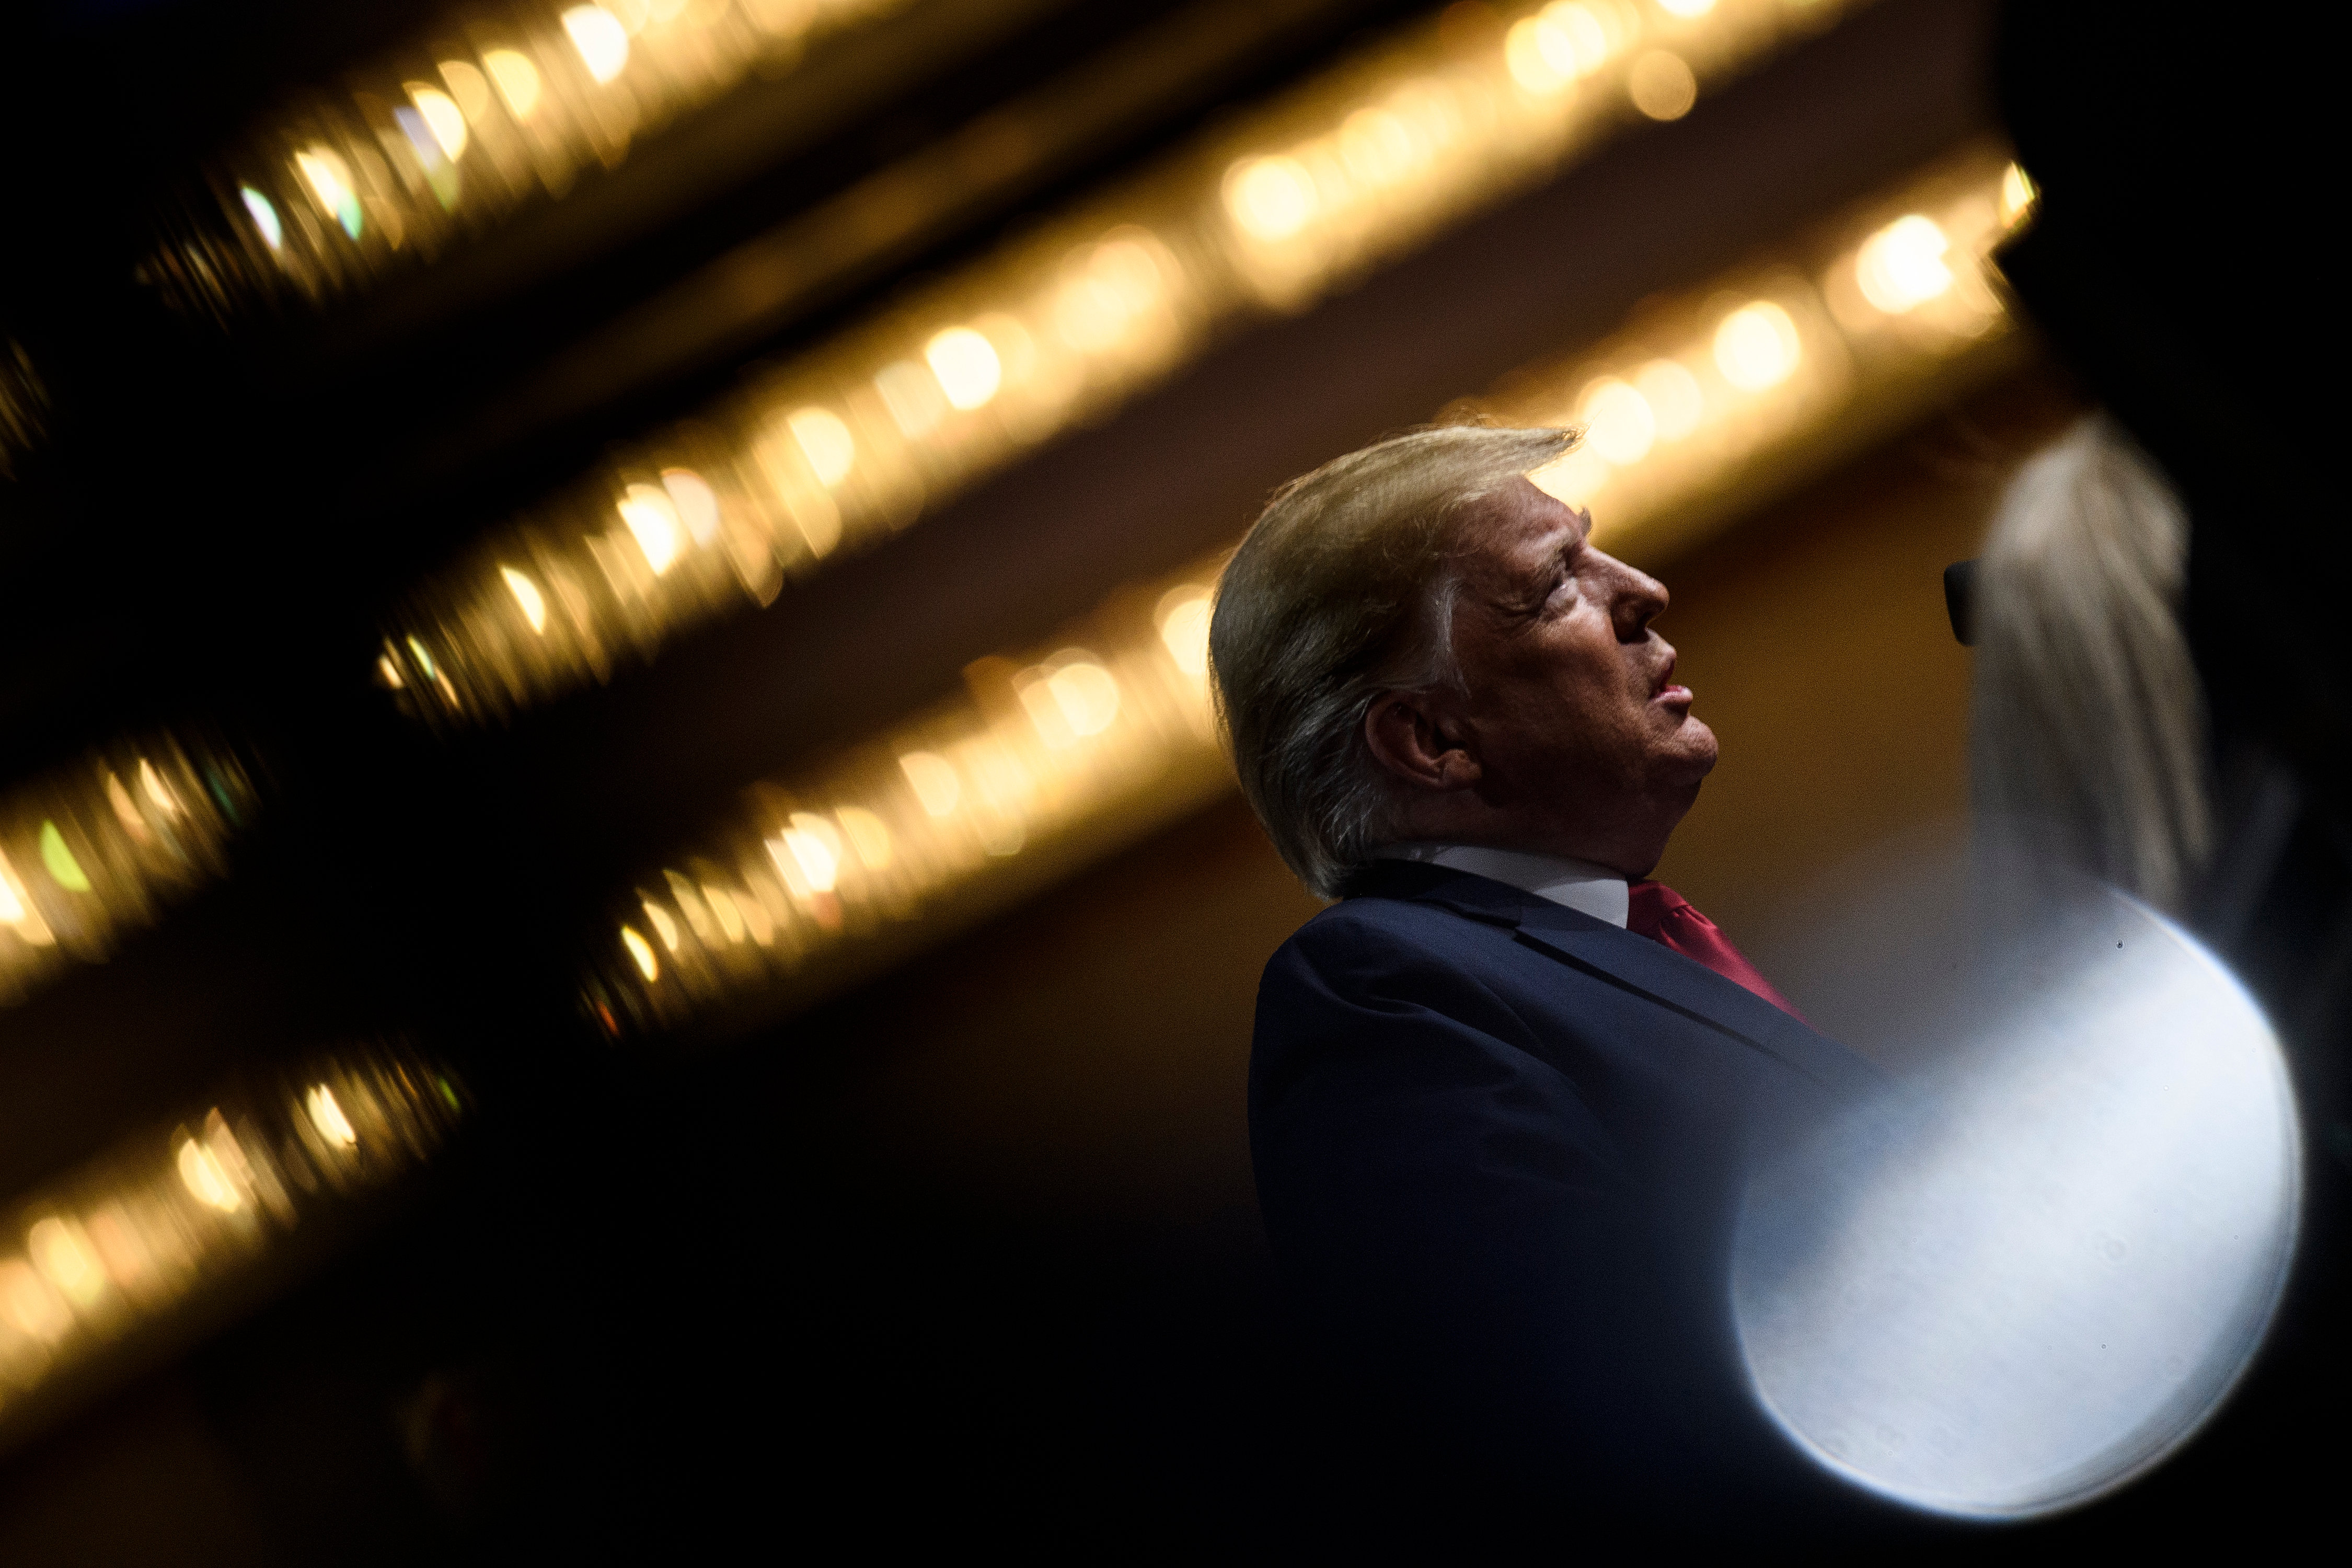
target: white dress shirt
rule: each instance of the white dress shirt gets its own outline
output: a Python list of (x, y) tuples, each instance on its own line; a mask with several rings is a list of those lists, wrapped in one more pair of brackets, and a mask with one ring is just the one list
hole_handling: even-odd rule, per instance
[(1486, 847), (1411, 842), (1387, 846), (1375, 852), (1377, 858), (1437, 865), (1492, 879), (1623, 929), (1628, 924), (1629, 888), (1627, 878), (1601, 867), (1568, 858)]

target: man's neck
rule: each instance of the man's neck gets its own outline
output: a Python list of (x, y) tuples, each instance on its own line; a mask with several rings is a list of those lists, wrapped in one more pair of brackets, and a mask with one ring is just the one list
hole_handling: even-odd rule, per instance
[(1387, 846), (1376, 852), (1376, 858), (1437, 865), (1501, 882), (1622, 928), (1626, 925), (1629, 903), (1626, 877), (1605, 867), (1574, 858), (1483, 846), (1415, 841)]

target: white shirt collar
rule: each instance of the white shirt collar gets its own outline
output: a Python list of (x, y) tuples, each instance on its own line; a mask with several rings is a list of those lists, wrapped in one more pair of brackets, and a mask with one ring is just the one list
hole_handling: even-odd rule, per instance
[(1375, 852), (1375, 858), (1437, 865), (1491, 879), (1622, 928), (1627, 926), (1629, 907), (1628, 879), (1607, 868), (1569, 858), (1486, 847), (1412, 842), (1386, 846)]

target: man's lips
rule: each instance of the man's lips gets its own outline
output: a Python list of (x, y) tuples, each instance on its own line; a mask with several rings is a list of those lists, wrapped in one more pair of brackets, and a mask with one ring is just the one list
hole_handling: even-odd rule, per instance
[(1671, 679), (1677, 661), (1673, 656), (1669, 657), (1658, 674), (1652, 701), (1661, 703), (1689, 703), (1693, 699), (1693, 694), (1687, 687), (1675, 683)]

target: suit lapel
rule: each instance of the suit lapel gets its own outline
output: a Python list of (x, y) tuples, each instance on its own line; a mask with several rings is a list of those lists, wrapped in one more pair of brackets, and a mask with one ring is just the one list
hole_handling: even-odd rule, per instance
[(1484, 923), (1511, 928), (1521, 943), (1731, 1037), (1826, 1085), (1844, 1087), (1873, 1077), (1871, 1069), (1848, 1050), (1744, 987), (1658, 942), (1490, 879), (1425, 865), (1385, 861), (1369, 872), (1354, 891), (1438, 903)]

